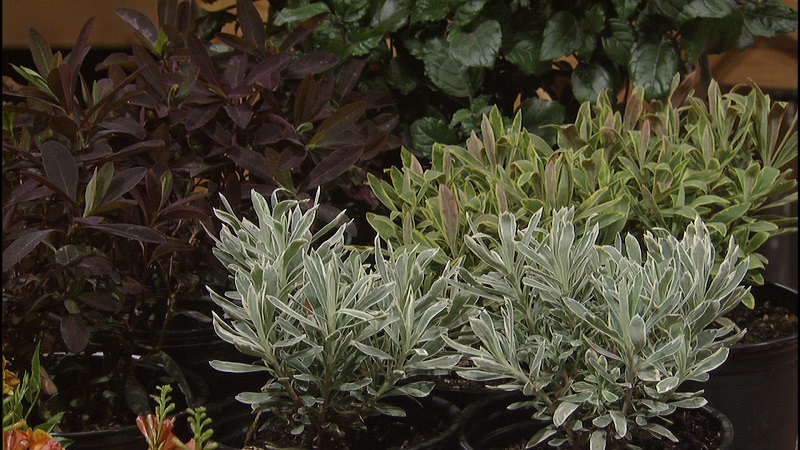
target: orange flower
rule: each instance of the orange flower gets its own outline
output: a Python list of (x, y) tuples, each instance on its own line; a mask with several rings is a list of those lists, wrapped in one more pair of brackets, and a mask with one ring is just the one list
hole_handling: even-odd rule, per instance
[(140, 431), (145, 438), (150, 448), (158, 448), (159, 445), (163, 445), (162, 450), (173, 450), (178, 448), (173, 442), (173, 438), (177, 437), (173, 433), (174, 422), (173, 418), (165, 419), (162, 424), (158, 424), (156, 416), (152, 414), (144, 416), (138, 416), (135, 421)]
[(42, 430), (27, 429), (29, 430), (12, 430), (4, 433), (4, 449), (9, 450), (62, 450), (61, 443), (57, 441), (48, 433)]
[(16, 375), (12, 372), (6, 369), (7, 362), (3, 355), (2, 359), (3, 379), (3, 393), (13, 397), (14, 389), (20, 382)]

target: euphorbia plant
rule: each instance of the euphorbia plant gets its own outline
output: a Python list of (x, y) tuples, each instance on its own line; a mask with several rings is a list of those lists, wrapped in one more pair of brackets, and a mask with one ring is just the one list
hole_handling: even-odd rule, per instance
[(641, 234), (660, 227), (678, 236), (699, 215), (708, 226), (718, 259), (724, 258), (729, 239), (733, 236), (742, 255), (751, 255), (748, 282), (762, 284), (765, 259), (757, 250), (772, 236), (796, 231), (797, 218), (772, 215), (769, 209), (797, 201), (796, 183), (788, 164), (797, 159), (797, 115), (782, 129), (789, 108), (786, 102), (773, 101), (756, 86), (741, 86), (723, 95), (715, 82), (710, 82), (705, 99), (693, 94), (696, 74), (681, 81), (675, 77), (667, 101), (646, 102), (642, 87), (633, 88), (624, 112), (619, 112), (605, 94), (594, 103), (586, 102), (580, 107), (576, 121), (559, 127), (557, 146), (552, 146), (523, 128), (520, 114), (508, 121), (495, 108), (482, 120), (482, 139), (473, 133), (464, 146), (435, 144), (430, 168), (424, 168), (410, 151), (403, 151), (403, 167), (389, 169), (388, 181), (371, 176), (370, 185), (389, 211), (388, 215), (368, 214), (368, 219), (381, 236), (395, 244), (440, 248), (448, 258), (465, 257), (465, 267), (474, 267), (479, 263), (459, 237), (471, 231), (469, 216), (480, 231), (497, 236), (496, 220), (504, 211), (513, 212), (521, 227), (540, 209), (546, 221), (551, 210), (574, 206), (576, 222), (584, 223), (592, 216), (600, 228), (600, 243), (610, 244), (618, 231)]
[(268, 411), (269, 426), (295, 436), (295, 444), (317, 448), (334, 448), (364, 426), (364, 419), (377, 415), (404, 416), (404, 410), (391, 403), (392, 397), (424, 397), (430, 393), (434, 383), (421, 381), (404, 384), (397, 383), (411, 375), (451, 370), (461, 356), (444, 352), (443, 334), (465, 323), (472, 310), (473, 297), (452, 286), (448, 281), (454, 275), (455, 267), (448, 267), (444, 274), (431, 277), (426, 269), (436, 250), (417, 252), (382, 248), (376, 239), (372, 255), (344, 245), (344, 225), (312, 231), (317, 204), (304, 212), (296, 201), (280, 201), (275, 193), (269, 201), (254, 191), (252, 195), (257, 222), (237, 218), (225, 200), (227, 211), (215, 211), (224, 224), (214, 252), (230, 271), (237, 289), (222, 295), (212, 292), (213, 299), (224, 309), (224, 316), (214, 315), (216, 332), (242, 352), (260, 358), (255, 364), (214, 361), (211, 366), (227, 372), (264, 372), (264, 385), (260, 392), (243, 392), (235, 398), (251, 405), (255, 412)]
[(469, 323), (480, 343), (473, 347), (451, 342), (458, 351), (467, 354), (475, 367), (462, 369), (460, 375), (477, 381), (502, 380), (497, 389), (523, 392), (525, 399), (511, 406), (532, 408), (532, 417), (544, 420), (546, 425), (530, 437), (527, 447), (546, 441), (551, 446), (576, 449), (635, 448), (648, 438), (678, 440), (669, 428), (669, 415), (682, 408), (700, 408), (706, 403), (701, 392), (677, 392), (684, 380), (707, 381), (709, 372), (726, 361), (729, 345), (744, 334), (735, 331), (733, 324), (718, 327), (711, 325), (745, 297), (749, 289), (740, 285), (749, 267), (746, 260), (740, 260), (733, 239), (723, 260), (717, 265), (710, 231), (699, 218), (689, 225), (680, 239), (662, 230), (644, 233), (643, 240), (629, 234), (620, 237), (611, 245), (597, 245), (598, 227), (592, 223), (582, 235), (576, 227), (574, 209), (555, 210), (549, 223), (541, 222), (542, 214), (537, 212), (521, 230), (513, 213), (503, 213), (498, 220), (499, 237), (479, 233), (465, 238), (469, 247), (490, 269), (478, 276), (465, 273), (473, 292), (501, 305), (499, 318), (487, 309)]

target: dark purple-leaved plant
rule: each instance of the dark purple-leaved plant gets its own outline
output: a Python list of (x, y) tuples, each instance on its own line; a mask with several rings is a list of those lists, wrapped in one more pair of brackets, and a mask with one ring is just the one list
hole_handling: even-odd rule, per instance
[[(23, 81), (3, 79), (3, 338), (5, 354), (24, 362), (39, 340), (59, 391), (48, 399), (42, 411), (74, 410), (62, 424), (70, 430), (130, 422), (126, 410), (141, 413), (147, 406), (147, 388), (128, 375), (134, 365), (158, 364), (175, 379), (190, 403), (194, 396), (179, 367), (160, 349), (157, 337), (142, 348), (134, 336), (158, 336), (172, 326), (177, 313), (201, 319), (208, 312), (191, 307), (205, 284), (225, 284), (226, 276), (217, 270), (203, 226), (216, 229), (209, 215), (221, 192), (239, 209), (247, 209), (251, 187), (266, 194), (281, 186), (300, 199), (321, 188), (320, 217), (333, 216), (339, 209), (369, 209), (377, 205), (365, 182), (367, 172), (379, 173), (393, 141), (390, 134), (396, 122), (384, 98), (352, 90), (366, 60), (339, 61), (327, 52), (298, 53), (294, 47), (325, 19), (317, 16), (288, 35), (269, 36), (251, 2), (239, 2), (237, 16), (204, 13), (194, 2), (160, 1), (158, 28), (141, 13), (126, 8), (117, 11), (141, 41), (128, 52), (111, 55), (87, 78), (82, 63), (90, 50), (86, 42), (94, 19), (86, 23), (74, 47), (64, 56), (54, 53), (41, 34), (31, 29), (30, 40), (35, 68), (14, 67)], [(86, 373), (92, 352), (102, 352), (102, 373)], [(64, 384), (59, 371), (78, 373), (86, 382)], [(233, 19), (242, 35), (218, 33), (225, 21)], [(130, 357), (133, 353), (148, 353), (135, 364)]]
[[(218, 33), (210, 40), (201, 39), (197, 20), (189, 22), (170, 19), (174, 14), (162, 11), (160, 29), (142, 14), (132, 9), (117, 9), (118, 13), (135, 31), (142, 45), (134, 46), (132, 55), (115, 55), (107, 60), (107, 66), (121, 77), (141, 68), (140, 80), (150, 109), (157, 112), (175, 140), (202, 162), (193, 175), (204, 179), (212, 195), (222, 191), (237, 209), (253, 188), (267, 196), (279, 186), (298, 199), (312, 199), (317, 188), (322, 188), (319, 216), (324, 220), (330, 220), (346, 207), (349, 212), (373, 209), (379, 205), (366, 184), (367, 172), (381, 173), (388, 160), (386, 150), (398, 147), (400, 143), (390, 134), (398, 120), (387, 96), (354, 91), (367, 59), (340, 60), (328, 51), (301, 52), (297, 50), (300, 43), (327, 19), (327, 15), (314, 16), (290, 33), (270, 35), (251, 0), (237, 3), (237, 15), (224, 14), (233, 20), (240, 34)], [(361, 241), (370, 243), (369, 228), (364, 222), (362, 229), (351, 227), (349, 231), (354, 235), (361, 231)]]

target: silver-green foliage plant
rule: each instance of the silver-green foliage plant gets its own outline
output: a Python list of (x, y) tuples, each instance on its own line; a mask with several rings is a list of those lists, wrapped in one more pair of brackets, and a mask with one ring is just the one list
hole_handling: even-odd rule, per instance
[(733, 324), (710, 326), (745, 297), (749, 289), (740, 285), (747, 271), (747, 260), (739, 260), (733, 240), (724, 259), (715, 268), (715, 252), (708, 226), (698, 219), (688, 226), (680, 239), (662, 230), (655, 234), (646, 232), (643, 242), (629, 234), (610, 245), (596, 245), (598, 226), (590, 224), (587, 233), (577, 233), (574, 208), (555, 211), (549, 224), (545, 224), (537, 212), (523, 229), (518, 229), (516, 216), (508, 212), (500, 215), (498, 238), (479, 233), (466, 239), (468, 245), (492, 270), (467, 279), (466, 288), (503, 305), (498, 317), (486, 310), (469, 322), (480, 343), (473, 347), (451, 342), (454, 348), (469, 356), (474, 366), (459, 372), (466, 378), (483, 381), (503, 380), (498, 389), (521, 391), (527, 397), (510, 408), (532, 407), (534, 417), (549, 423), (529, 439), (528, 447), (544, 441), (555, 447), (586, 448), (636, 448), (634, 439), (649, 435), (676, 441), (665, 417), (681, 408), (697, 408), (706, 404), (701, 392), (677, 392), (684, 380), (707, 381), (709, 372), (726, 361), (729, 345), (742, 337)]
[(396, 244), (442, 248), (442, 261), (464, 257), (464, 267), (476, 267), (479, 263), (459, 237), (470, 232), (469, 217), (481, 231), (497, 237), (496, 219), (504, 212), (512, 212), (522, 227), (537, 211), (544, 210), (543, 220), (549, 220), (549, 212), (564, 207), (575, 207), (576, 221), (582, 225), (592, 216), (600, 228), (600, 243), (610, 244), (618, 232), (631, 232), (641, 237), (646, 231), (662, 227), (677, 236), (699, 215), (707, 225), (719, 259), (723, 257), (731, 236), (735, 239), (742, 255), (751, 255), (748, 282), (762, 285), (766, 260), (757, 250), (772, 236), (796, 231), (797, 218), (771, 214), (773, 208), (797, 201), (796, 181), (787, 165), (797, 159), (797, 114), (782, 131), (789, 104), (772, 100), (755, 85), (745, 94), (742, 85), (724, 95), (712, 80), (705, 99), (694, 95), (695, 75), (681, 81), (676, 76), (666, 102), (645, 102), (642, 87), (633, 88), (624, 113), (618, 112), (606, 94), (599, 97), (597, 102), (582, 104), (575, 123), (559, 127), (558, 146), (554, 148), (522, 127), (521, 115), (506, 121), (496, 109), (482, 119), (482, 138), (473, 133), (464, 146), (434, 144), (430, 167), (424, 168), (410, 152), (403, 152), (403, 168), (389, 168), (387, 181), (372, 177), (368, 180), (374, 193), (389, 210), (388, 215), (368, 214), (368, 220), (382, 237)]
[(403, 416), (405, 412), (389, 400), (398, 396), (424, 397), (432, 391), (433, 382), (397, 383), (414, 375), (451, 371), (461, 356), (445, 350), (443, 335), (465, 323), (473, 309), (474, 295), (461, 291), (447, 280), (456, 274), (456, 266), (435, 277), (425, 276), (437, 250), (394, 251), (391, 246), (382, 249), (377, 238), (372, 253), (344, 245), (344, 225), (311, 233), (316, 206), (303, 211), (298, 201), (279, 201), (275, 193), (269, 202), (255, 191), (252, 196), (258, 223), (236, 218), (232, 210), (215, 212), (224, 224), (216, 245), (216, 256), (230, 269), (237, 290), (221, 295), (212, 291), (213, 300), (223, 308), (224, 316), (214, 315), (214, 326), (219, 336), (242, 352), (260, 358), (255, 364), (214, 361), (211, 366), (228, 373), (265, 371), (265, 383), (260, 392), (242, 392), (235, 398), (252, 406), (254, 411), (269, 411), (272, 425), (289, 429), (301, 445), (325, 448), (353, 429), (364, 428), (363, 419), (380, 414)]

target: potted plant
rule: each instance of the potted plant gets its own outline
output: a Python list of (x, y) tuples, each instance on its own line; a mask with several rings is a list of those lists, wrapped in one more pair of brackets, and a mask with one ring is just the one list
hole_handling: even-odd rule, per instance
[(69, 446), (69, 442), (51, 435), (52, 430), (63, 417), (63, 413), (56, 414), (44, 422), (34, 426), (28, 421), (33, 419), (30, 415), (42, 391), (42, 381), (38, 347), (34, 352), (31, 364), (31, 372), (24, 374), (22, 380), (18, 378), (17, 374), (6, 368), (7, 362), (4, 355), (2, 359), (3, 381), (3, 449), (12, 450), (27, 450), (32, 446), (38, 450), (60, 450)]
[(686, 74), (703, 64), (707, 55), (750, 46), (756, 36), (772, 37), (797, 29), (797, 12), (779, 1), (755, 2), (718, 1), (712, 4), (687, 1), (579, 1), (575, 2), (482, 0), (472, 2), (384, 1), (339, 1), (322, 0), (310, 2), (270, 1), (270, 26), (285, 29), (302, 28), (301, 22), (318, 14), (329, 14), (331, 19), (302, 44), (305, 50), (328, 50), (342, 59), (357, 58), (370, 61), (361, 85), (381, 88), (395, 99), (400, 117), (398, 132), (405, 146), (422, 159), (429, 160), (433, 142), (458, 145), (480, 127), (481, 117), (496, 105), (505, 117), (522, 110), (526, 128), (553, 143), (557, 133), (543, 125), (572, 122), (582, 101), (594, 101), (601, 92), (609, 90), (611, 99), (625, 98), (630, 85), (643, 86), (647, 99), (666, 98), (674, 74)]
[[(269, 193), (277, 186), (286, 186), (286, 195), (302, 198), (323, 184), (320, 215), (332, 218), (343, 206), (370, 205), (362, 175), (389, 145), (393, 116), (381, 113), (380, 97), (353, 93), (349, 82), (335, 80), (330, 69), (338, 62), (323, 52), (304, 57), (292, 48), (305, 34), (267, 36), (249, 1), (238, 9), (245, 37), (215, 33), (225, 24), (190, 2), (168, 1), (161, 6), (159, 28), (131, 9), (117, 11), (141, 40), (128, 54), (113, 54), (93, 72), (82, 67), (93, 20), (88, 21), (67, 57), (55, 52), (34, 29), (30, 35), (35, 68), (14, 67), (23, 82), (4, 78), (3, 188), (3, 331), (9, 357), (23, 367), (37, 341), (42, 340), (43, 357), (59, 393), (41, 398), (39, 410), (70, 411), (59, 432), (133, 423), (130, 415), (145, 411), (149, 386), (142, 386), (128, 374), (160, 368), (155, 377), (169, 377), (184, 395), (179, 399), (183, 407), (203, 398), (226, 393), (224, 385), (215, 383), (207, 360), (232, 349), (211, 328), (211, 310), (216, 308), (199, 284), (226, 285), (226, 270), (210, 257), (213, 242), (202, 228), (217, 229), (211, 211), (218, 193), (225, 191), (237, 209), (246, 209), (251, 187)], [(105, 366), (97, 372), (87, 371), (100, 358)], [(357, 77), (359, 66), (348, 67), (352, 77)]]
[[(767, 261), (757, 250), (772, 236), (796, 231), (796, 218), (771, 215), (770, 208), (797, 201), (796, 182), (786, 164), (797, 159), (796, 115), (788, 129), (781, 128), (788, 104), (773, 101), (755, 86), (741, 86), (724, 95), (712, 80), (704, 98), (692, 94), (697, 74), (673, 82), (669, 97), (665, 102), (645, 102), (643, 90), (635, 87), (623, 112), (617, 111), (605, 95), (581, 106), (575, 123), (560, 126), (558, 146), (553, 147), (523, 128), (521, 118), (505, 119), (494, 109), (481, 123), (482, 137), (473, 134), (464, 146), (434, 145), (430, 168), (425, 168), (408, 150), (403, 153), (403, 167), (389, 169), (388, 180), (370, 178), (370, 185), (390, 213), (367, 215), (377, 232), (396, 246), (413, 245), (443, 249), (440, 265), (450, 258), (463, 258), (464, 267), (479, 270), (482, 263), (458, 237), (472, 231), (468, 216), (480, 231), (497, 237), (496, 218), (505, 211), (513, 212), (522, 225), (540, 209), (548, 221), (548, 212), (563, 207), (575, 207), (575, 221), (583, 225), (591, 216), (600, 226), (600, 243), (611, 244), (617, 232), (629, 232), (641, 236), (645, 231), (663, 227), (678, 236), (697, 214), (707, 223), (719, 258), (724, 257), (728, 240), (733, 236), (743, 255), (751, 255), (746, 283), (754, 288), (740, 307), (728, 312), (722, 321), (733, 320), (741, 313), (761, 319), (796, 314), (796, 292), (764, 282), (762, 272)], [(754, 364), (727, 376), (748, 399), (743, 403), (725, 393), (734, 388), (729, 384), (714, 389), (715, 378), (706, 386), (713, 401), (737, 402), (722, 411), (751, 432), (738, 437), (781, 449), (795, 440), (796, 397), (789, 395), (796, 387), (796, 320), (788, 320), (788, 332), (769, 343), (751, 345), (743, 342), (735, 346), (727, 367), (736, 367), (739, 353)], [(757, 367), (776, 374), (772, 383), (761, 384)], [(776, 357), (771, 364), (758, 358), (757, 347)], [(759, 325), (738, 321), (739, 328), (753, 330)], [(763, 420), (751, 420), (755, 410)]]
[[(187, 298), (198, 295), (198, 274), (205, 269), (192, 262), (194, 252), (202, 253), (203, 244), (192, 240), (202, 231), (200, 221), (210, 219), (210, 208), (186, 168), (170, 165), (177, 157), (158, 158), (154, 155), (170, 153), (161, 131), (147, 129), (130, 108), (128, 101), (136, 93), (126, 80), (103, 79), (90, 87), (81, 81), (80, 68), (88, 48), (86, 41), (91, 25), (89, 21), (69, 55), (54, 54), (38, 32), (30, 32), (36, 56), (37, 69), (15, 68), (28, 83), (23, 85), (4, 79), (3, 188), (3, 338), (9, 358), (23, 368), (37, 342), (41, 342), (42, 356), (55, 387), (36, 406), (34, 415), (67, 412), (57, 431), (82, 431), (87, 424), (101, 428), (130, 422), (123, 412), (147, 399), (142, 381), (130, 375), (158, 367), (159, 376), (168, 376), (177, 381), (189, 402), (203, 394), (196, 379), (194, 391), (172, 359), (159, 348), (138, 346), (133, 338), (133, 330), (146, 330), (160, 336), (171, 315), (180, 313)], [(213, 270), (208, 270), (208, 279), (214, 279)]]
[[(534, 431), (528, 428), (514, 437), (527, 448), (540, 444), (569, 448), (661, 448), (660, 440), (691, 442), (689, 448), (728, 448), (718, 442), (699, 440), (720, 437), (720, 428), (703, 437), (696, 429), (677, 438), (685, 413), (707, 405), (701, 390), (687, 393), (679, 389), (685, 380), (707, 381), (712, 370), (725, 362), (730, 344), (743, 336), (732, 324), (716, 328), (713, 323), (745, 298), (749, 290), (741, 285), (747, 271), (747, 260), (740, 260), (733, 239), (723, 261), (715, 268), (715, 253), (711, 232), (699, 218), (689, 225), (680, 239), (662, 229), (642, 236), (622, 235), (611, 245), (598, 245), (599, 227), (591, 221), (584, 231), (575, 223), (575, 208), (555, 210), (550, 221), (544, 223), (541, 212), (534, 214), (525, 228), (518, 228), (514, 213), (504, 212), (498, 220), (499, 238), (480, 233), (465, 237), (468, 247), (490, 268), (480, 276), (464, 273), (467, 283), (462, 286), (489, 300), (500, 304), (499, 315), (486, 310), (469, 322), (480, 344), (472, 347), (449, 341), (456, 350), (469, 356), (475, 367), (460, 370), (460, 375), (476, 380), (504, 380), (495, 388), (523, 394), (504, 405), (540, 422)], [(462, 449), (485, 448), (499, 443), (473, 432), (492, 412), (485, 409), (499, 400), (475, 403), (467, 408), (474, 416), (462, 426), (460, 444)]]
[[(254, 190), (252, 197), (257, 220), (239, 219), (223, 197), (224, 210), (214, 211), (223, 224), (214, 253), (228, 269), (237, 289), (223, 294), (210, 292), (225, 314), (213, 316), (218, 335), (242, 352), (260, 359), (254, 364), (214, 361), (211, 366), (227, 372), (262, 372), (264, 384), (259, 392), (243, 392), (235, 397), (257, 413), (247, 437), (248, 444), (254, 434), (271, 445), (322, 448), (372, 448), (395, 445), (383, 438), (388, 435), (401, 442), (433, 432), (427, 448), (450, 448), (461, 410), (443, 399), (427, 398), (434, 383), (423, 381), (398, 385), (399, 381), (415, 374), (449, 370), (460, 360), (460, 355), (444, 352), (443, 334), (464, 323), (473, 311), (474, 297), (448, 284), (457, 267), (449, 267), (444, 274), (433, 276), (426, 270), (436, 250), (417, 252), (382, 248), (377, 238), (371, 253), (343, 245), (345, 224), (329, 223), (321, 229), (312, 228), (318, 205), (304, 211), (296, 200), (280, 200), (275, 192), (268, 201)], [(425, 423), (439, 425), (428, 431)]]

